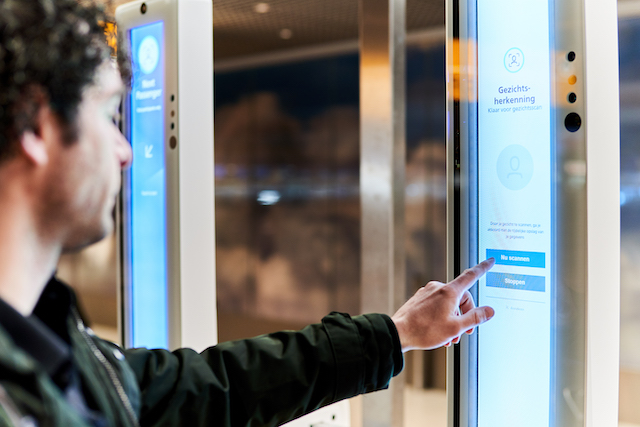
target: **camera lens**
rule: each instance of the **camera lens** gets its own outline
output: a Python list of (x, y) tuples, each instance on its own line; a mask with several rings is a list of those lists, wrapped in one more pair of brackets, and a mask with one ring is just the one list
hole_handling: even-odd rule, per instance
[(568, 97), (568, 101), (571, 103), (575, 103), (577, 99), (577, 95), (576, 94), (572, 92), (573, 93), (569, 93)]
[(572, 51), (567, 54), (567, 58), (569, 62), (573, 62), (575, 60), (576, 56), (575, 52)]
[(142, 14), (145, 14), (147, 10), (147, 6), (146, 3), (143, 3), (141, 6), (140, 10)]
[(568, 114), (565, 119), (565, 125), (566, 129), (570, 132), (576, 132), (581, 126), (581, 118), (577, 113), (571, 112), (573, 113)]

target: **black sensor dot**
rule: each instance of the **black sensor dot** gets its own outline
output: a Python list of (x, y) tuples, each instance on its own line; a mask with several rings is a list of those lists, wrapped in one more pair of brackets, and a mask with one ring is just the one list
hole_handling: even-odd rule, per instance
[(570, 132), (576, 132), (581, 126), (581, 117), (576, 113), (571, 112), (567, 115), (565, 119), (565, 125), (566, 129)]
[(577, 95), (573, 92), (568, 95), (568, 101), (571, 103), (575, 103), (577, 99)]
[(575, 60), (576, 56), (575, 52), (572, 51), (567, 54), (567, 58), (569, 62), (573, 62)]

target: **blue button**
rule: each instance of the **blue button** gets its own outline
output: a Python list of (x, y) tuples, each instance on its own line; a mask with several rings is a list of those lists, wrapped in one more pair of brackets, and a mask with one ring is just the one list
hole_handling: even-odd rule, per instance
[(545, 253), (535, 252), (512, 251), (504, 250), (487, 249), (487, 258), (495, 257), (496, 264), (503, 265), (517, 266), (526, 267), (545, 268)]
[(495, 273), (489, 272), (486, 276), (486, 286), (491, 287), (543, 292), (545, 291), (545, 277), (502, 273)]

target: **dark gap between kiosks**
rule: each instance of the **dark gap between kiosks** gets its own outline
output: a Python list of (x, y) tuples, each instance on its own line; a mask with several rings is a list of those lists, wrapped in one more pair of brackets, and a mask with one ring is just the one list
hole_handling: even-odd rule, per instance
[(568, 427), (585, 425), (586, 318), (586, 187), (568, 179), (565, 171), (567, 163), (586, 165), (586, 144), (584, 128), (584, 30), (582, 1), (544, 0), (520, 2), (509, 0), (450, 1), (448, 11), (449, 114), (453, 121), (449, 136), (449, 162), (455, 183), (448, 215), (453, 251), (450, 255), (450, 276), (491, 256), (497, 263), (471, 290), (479, 305), (491, 305), (497, 315), (450, 353), (449, 426), (514, 427)]

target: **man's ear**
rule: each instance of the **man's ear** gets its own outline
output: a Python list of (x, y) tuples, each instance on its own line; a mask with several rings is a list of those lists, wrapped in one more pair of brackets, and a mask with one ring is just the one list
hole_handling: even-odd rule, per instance
[(31, 163), (42, 166), (47, 164), (49, 159), (46, 142), (40, 135), (36, 135), (33, 131), (30, 130), (23, 133), (20, 139), (21, 150)]
[(21, 153), (25, 156), (28, 161), (34, 165), (46, 165), (49, 160), (49, 151), (52, 138), (55, 139), (57, 121), (48, 104), (48, 99), (43, 89), (36, 85), (30, 85), (25, 91), (22, 101), (17, 107), (19, 114), (17, 116), (20, 120), (17, 127), (23, 131), (19, 139)]

